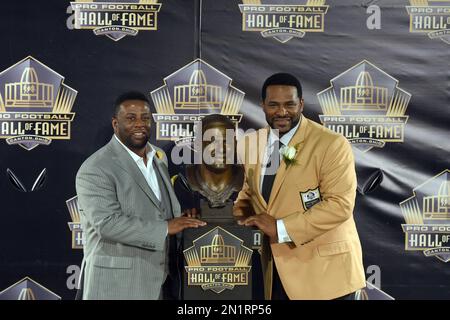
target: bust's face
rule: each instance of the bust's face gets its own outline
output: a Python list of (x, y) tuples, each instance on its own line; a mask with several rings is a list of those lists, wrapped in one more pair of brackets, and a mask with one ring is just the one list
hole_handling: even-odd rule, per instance
[(202, 148), (203, 156), (203, 161), (208, 170), (218, 173), (225, 171), (227, 167), (233, 164), (233, 158), (229, 159), (227, 164), (227, 153), (229, 156), (233, 154), (234, 142), (234, 134), (227, 142), (227, 138), (226, 134), (227, 130), (224, 125), (218, 124), (213, 124), (208, 126), (205, 130), (203, 136)]

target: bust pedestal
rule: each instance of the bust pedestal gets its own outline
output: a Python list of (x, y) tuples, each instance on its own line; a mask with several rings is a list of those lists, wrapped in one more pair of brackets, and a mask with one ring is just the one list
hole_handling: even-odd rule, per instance
[(227, 201), (223, 207), (211, 208), (206, 201), (202, 199), (200, 204), (201, 212), (201, 219), (208, 224), (197, 229), (185, 229), (183, 239), (183, 253), (184, 257), (183, 276), (183, 299), (190, 300), (227, 300), (231, 299), (252, 300), (252, 261), (254, 238), (254, 231), (250, 228), (238, 225), (232, 214), (233, 201)]

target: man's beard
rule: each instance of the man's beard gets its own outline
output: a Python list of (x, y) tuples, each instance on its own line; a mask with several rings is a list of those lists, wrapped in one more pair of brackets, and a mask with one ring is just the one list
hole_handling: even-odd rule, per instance
[[(296, 127), (296, 126), (299, 122), (301, 117), (299, 113), (298, 117), (294, 118), (289, 117), (288, 119), (290, 120), (291, 125), (290, 127), (285, 133)], [(271, 119), (266, 119), (270, 127), (275, 130), (279, 130), (279, 129), (274, 127), (274, 119), (277, 118), (281, 118), (279, 117), (275, 117)]]
[(141, 140), (143, 141), (134, 142), (131, 136), (126, 137), (125, 142), (125, 144), (128, 148), (133, 149), (141, 149), (145, 147), (149, 139), (148, 135), (146, 135), (146, 139)]

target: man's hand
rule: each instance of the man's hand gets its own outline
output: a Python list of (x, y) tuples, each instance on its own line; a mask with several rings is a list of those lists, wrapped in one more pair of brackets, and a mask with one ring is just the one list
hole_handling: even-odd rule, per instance
[(180, 232), (187, 228), (198, 228), (199, 226), (203, 226), (207, 223), (194, 218), (183, 216), (182, 217), (178, 217), (170, 220), (168, 222), (168, 234), (171, 235), (175, 235), (175, 234)]
[(272, 244), (278, 242), (278, 237), (276, 220), (270, 215), (263, 213), (265, 214), (260, 214), (251, 216), (246, 219), (238, 220), (238, 224), (248, 226), (255, 226), (260, 229), (263, 233), (269, 237)]

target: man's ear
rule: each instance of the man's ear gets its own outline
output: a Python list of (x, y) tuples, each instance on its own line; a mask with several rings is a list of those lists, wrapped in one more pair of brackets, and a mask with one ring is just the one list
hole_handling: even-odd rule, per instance
[(112, 117), (112, 126), (115, 133), (116, 133), (117, 128), (118, 124), (117, 118), (116, 117)]
[(261, 101), (260, 104), (261, 107), (264, 112), (264, 110), (265, 106), (264, 101)]
[(304, 100), (302, 97), (300, 100), (300, 113), (303, 112), (304, 104)]

